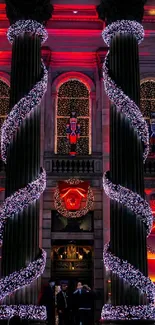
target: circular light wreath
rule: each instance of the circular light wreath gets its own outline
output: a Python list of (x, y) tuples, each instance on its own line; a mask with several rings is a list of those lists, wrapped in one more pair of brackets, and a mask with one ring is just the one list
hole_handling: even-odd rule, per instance
[[(72, 212), (74, 211), (68, 211), (65, 207), (63, 203), (61, 197), (60, 199), (60, 194), (58, 186), (57, 185), (54, 195), (54, 204), (56, 209), (59, 213), (65, 217), (70, 218), (80, 218), (93, 208), (93, 204), (94, 198), (93, 192), (90, 186), (88, 188), (88, 192), (87, 196), (86, 205), (85, 207), (79, 210)], [(65, 182), (71, 185), (77, 185), (84, 182), (82, 180), (76, 179), (72, 178), (74, 179), (65, 180)]]

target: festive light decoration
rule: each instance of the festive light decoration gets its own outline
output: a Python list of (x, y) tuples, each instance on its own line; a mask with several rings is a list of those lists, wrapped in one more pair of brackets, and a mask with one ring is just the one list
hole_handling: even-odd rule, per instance
[(20, 271), (16, 271), (7, 276), (3, 279), (3, 277), (0, 281), (0, 300), (4, 299), (7, 295), (9, 295), (19, 289), (30, 284), (35, 280), (43, 273), (46, 261), (46, 252), (42, 249), (40, 256), (37, 260), (34, 261), (29, 263), (29, 264), (26, 268), (22, 268)]
[[(37, 82), (27, 95), (22, 98), (12, 109), (2, 126), (1, 144), (2, 158), (4, 162), (6, 162), (7, 156), (7, 150), (10, 143), (17, 130), (21, 125), (22, 121), (39, 105), (47, 88), (48, 74), (45, 66), (42, 60), (42, 71), (43, 75), (40, 81)], [(30, 204), (39, 198), (46, 186), (46, 175), (45, 170), (41, 169), (40, 175), (33, 181), (24, 188), (20, 189), (10, 196), (6, 198), (0, 209), (0, 242), (2, 243), (4, 224), (7, 219), (14, 216), (15, 214), (20, 212)], [(17, 290), (25, 286), (29, 285), (43, 273), (46, 262), (46, 252), (42, 249), (39, 256), (35, 261), (31, 262), (24, 268), (11, 274), (0, 280), (0, 300), (3, 300), (7, 296), (13, 293)], [(44, 306), (21, 305), (19, 306), (0, 306), (0, 319), (9, 318), (18, 313), (23, 318), (27, 318), (39, 320), (46, 320), (46, 310)], [(47, 40), (47, 32), (41, 24), (35, 21), (27, 20), (21, 20), (10, 26), (7, 33), (8, 39), (12, 44), (14, 38), (24, 33), (29, 33), (34, 34), (40, 37), (42, 44)]]
[(63, 154), (69, 154), (69, 144), (66, 138), (66, 125), (70, 116), (72, 112), (75, 112), (78, 119), (78, 123), (81, 125), (80, 132), (80, 138), (77, 143), (77, 150), (78, 154), (89, 154), (89, 134), (90, 130), (89, 121), (89, 92), (85, 84), (78, 80), (74, 79), (70, 79), (69, 81), (63, 83), (60, 87), (58, 91), (57, 112), (57, 152)]
[(4, 224), (7, 219), (7, 218), (11, 217), (17, 213), (21, 212), (21, 211), (34, 201), (38, 199), (43, 192), (46, 186), (46, 174), (45, 170), (43, 170), (37, 179), (30, 183), (24, 188), (19, 190), (9, 197), (6, 198), (4, 202), (0, 208), (0, 243), (2, 246)]
[(0, 80), (0, 138), (1, 136), (1, 129), (2, 125), (4, 122), (5, 118), (6, 118), (9, 111), (9, 86), (2, 80)]
[[(78, 218), (84, 215), (90, 210), (92, 209), (94, 199), (93, 192), (90, 186), (88, 186), (88, 189), (86, 202), (85, 206), (78, 210), (74, 211), (69, 211), (66, 207), (62, 200), (60, 191), (59, 186), (57, 186), (54, 195), (54, 204), (57, 211), (62, 215), (68, 218)], [(67, 185), (75, 185), (77, 186), (72, 189), (75, 191), (75, 188), (77, 193), (81, 193), (80, 195), (82, 200), (83, 191), (81, 190), (83, 190), (82, 186), (79, 185), (85, 182), (78, 179), (70, 179), (65, 181), (66, 183), (66, 188), (68, 192), (70, 189), (70, 194), (71, 194), (75, 193), (73, 191), (71, 192), (72, 187)], [(71, 195), (71, 199), (72, 201), (72, 197)]]
[(47, 40), (48, 36), (48, 34), (46, 30), (42, 24), (34, 20), (18, 20), (18, 21), (10, 26), (8, 30), (7, 35), (8, 41), (12, 44), (16, 36), (17, 37), (24, 33), (34, 34), (40, 37), (41, 41), (41, 43), (43, 43)]
[[(143, 157), (145, 162), (149, 152), (149, 134), (147, 124), (140, 111), (137, 105), (125, 94), (121, 88), (116, 85), (115, 81), (112, 80), (109, 75), (108, 62), (109, 54), (109, 50), (105, 59), (103, 72), (104, 80), (105, 90), (110, 100), (116, 105), (117, 109), (121, 112), (128, 118), (130, 122), (133, 127), (137, 132), (144, 145), (144, 150)], [(133, 21), (127, 21), (121, 20), (123, 21), (118, 21), (108, 26), (103, 32), (103, 38), (107, 45), (109, 45), (113, 36), (118, 32), (123, 34), (127, 33), (134, 34), (139, 44), (143, 39), (144, 35), (144, 31), (142, 26), (138, 23)]]
[(155, 80), (146, 80), (142, 82), (140, 88), (140, 105), (143, 116), (144, 116), (150, 120), (151, 112), (154, 112), (155, 110), (155, 101), (154, 97), (155, 89)]
[[(142, 293), (146, 295), (148, 301), (148, 305), (130, 306), (113, 306), (109, 304), (104, 305), (101, 314), (102, 319), (113, 320), (154, 319), (155, 317), (155, 309), (153, 304), (155, 296), (155, 286), (151, 280), (143, 275), (139, 270), (126, 261), (114, 256), (110, 251), (110, 244), (106, 244), (104, 248), (103, 259), (104, 257), (104, 263), (107, 269), (110, 270), (121, 278), (131, 286), (135, 287)], [(109, 50), (104, 63), (103, 69), (104, 83), (106, 92), (111, 101), (115, 104), (118, 110), (128, 118), (132, 127), (136, 130), (139, 137), (143, 141), (144, 147), (143, 160), (145, 161), (149, 152), (149, 135), (147, 125), (137, 105), (125, 94), (121, 88), (117, 86), (114, 80), (112, 80), (109, 74)], [(152, 229), (153, 219), (151, 210), (148, 204), (139, 194), (135, 193), (119, 184), (113, 184), (110, 179), (109, 172), (105, 172), (103, 179), (103, 185), (105, 192), (109, 197), (109, 198), (122, 204), (136, 214), (136, 216), (142, 220), (146, 227), (147, 236), (149, 235)], [(109, 45), (112, 39), (117, 33), (122, 34), (134, 34), (139, 44), (143, 39), (144, 34), (143, 27), (138, 23), (134, 21), (129, 21), (123, 20), (121, 21), (117, 21), (106, 27), (103, 33), (103, 37), (106, 44)]]
[(59, 181), (58, 184), (59, 189), (60, 197), (63, 201), (68, 212), (69, 211), (73, 210), (74, 211), (80, 210), (83, 197), (85, 200), (87, 197), (88, 192), (89, 182), (85, 181), (83, 182), (79, 185), (66, 185), (66, 182), (62, 181)]
[(151, 231), (153, 223), (152, 212), (150, 207), (147, 201), (143, 199), (140, 195), (120, 185), (113, 184), (109, 179), (109, 172), (108, 172), (104, 174), (103, 181), (103, 185), (105, 192), (111, 199), (116, 201), (122, 204), (128, 208), (133, 212), (143, 221), (147, 228), (147, 235), (149, 235)]
[(0, 308), (0, 319), (6, 320), (11, 318), (16, 315), (20, 315), (18, 316), (22, 319), (28, 318), (26, 319), (35, 320), (46, 320), (46, 311), (45, 306), (24, 305), (11, 305), (9, 306), (5, 305), (1, 305)]
[(79, 124), (77, 119), (76, 114), (75, 112), (72, 112), (69, 121), (69, 123), (67, 123), (66, 128), (66, 132), (67, 138), (69, 142), (70, 146), (70, 150), (69, 154), (72, 156), (75, 156), (77, 154), (76, 149), (77, 144), (78, 140), (80, 137), (80, 124)]
[[(42, 65), (43, 75), (42, 79), (38, 82), (34, 86), (30, 92), (19, 101), (12, 109), (2, 126), (1, 133), (1, 152), (3, 161), (6, 162), (7, 153), (7, 149), (15, 133), (20, 126), (22, 122), (26, 117), (34, 108), (40, 104), (45, 92), (46, 92), (48, 79), (48, 72), (42, 60)], [(10, 27), (7, 34), (8, 36), (8, 40), (12, 43), (15, 36), (19, 36), (23, 32), (34, 33), (40, 37), (43, 44), (47, 38), (47, 33), (43, 26), (39, 23), (34, 21), (29, 20), (27, 21), (18, 21)]]

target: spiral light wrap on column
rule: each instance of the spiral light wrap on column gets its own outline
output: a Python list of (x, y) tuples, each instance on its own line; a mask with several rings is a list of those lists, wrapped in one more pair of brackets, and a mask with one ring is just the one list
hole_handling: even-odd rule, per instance
[[(29, 113), (39, 105), (47, 89), (48, 75), (47, 70), (42, 60), (41, 64), (42, 66), (42, 79), (36, 83), (26, 96), (23, 97), (12, 109), (2, 126), (1, 139), (1, 146), (2, 158), (4, 162), (7, 162), (7, 150), (17, 130), (21, 125), (24, 119), (26, 119)], [(0, 243), (2, 244), (4, 226), (7, 219), (13, 217), (15, 214), (20, 212), (30, 204), (37, 200), (43, 192), (46, 186), (46, 172), (41, 167), (41, 171), (37, 178), (30, 183), (24, 188), (18, 190), (9, 197), (7, 197), (0, 208)], [(16, 271), (5, 277), (0, 280), (0, 300), (3, 300), (7, 296), (19, 289), (30, 284), (42, 274), (45, 268), (46, 262), (46, 252), (42, 249), (37, 259), (30, 263), (25, 267), (18, 271)], [(0, 319), (7, 319), (17, 314), (22, 318), (25, 318), (37, 320), (46, 320), (46, 310), (44, 306), (23, 305), (15, 306), (8, 306), (2, 305), (0, 308)], [(41, 42), (44, 43), (48, 36), (46, 31), (42, 25), (36, 21), (28, 20), (19, 20), (9, 28), (7, 33), (8, 39), (11, 43), (13, 42), (15, 37), (23, 34), (24, 33), (29, 33), (37, 35), (41, 38)]]
[[(155, 296), (155, 284), (127, 261), (113, 255), (110, 251), (110, 244), (106, 244), (104, 248), (103, 256), (106, 269), (111, 271), (116, 274), (131, 286), (139, 290), (142, 294), (146, 294), (148, 302), (148, 305), (129, 306), (125, 305), (115, 306), (108, 304), (104, 305), (102, 310), (101, 317), (103, 319), (109, 320), (154, 319), (155, 317), (155, 309), (153, 304)], [(137, 133), (143, 144), (144, 151), (143, 154), (143, 160), (145, 161), (149, 152), (149, 134), (146, 122), (143, 117), (138, 107), (111, 78), (109, 74), (109, 52), (108, 50), (103, 67), (103, 73), (105, 90), (112, 103), (114, 103), (118, 111), (125, 115), (129, 120), (131, 125)], [(109, 198), (120, 203), (136, 214), (137, 217), (140, 218), (143, 223), (145, 223), (147, 236), (150, 234), (153, 222), (153, 216), (149, 204), (139, 194), (135, 193), (119, 184), (113, 184), (110, 178), (109, 172), (106, 172), (103, 177), (103, 187)], [(117, 33), (124, 34), (134, 34), (139, 44), (143, 40), (144, 34), (143, 26), (135, 21), (120, 20), (113, 23), (106, 27), (102, 34), (105, 43), (109, 46), (112, 39)]]

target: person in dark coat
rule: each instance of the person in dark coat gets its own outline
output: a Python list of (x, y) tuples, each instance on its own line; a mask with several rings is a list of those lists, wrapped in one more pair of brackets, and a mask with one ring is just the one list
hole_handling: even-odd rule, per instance
[(83, 285), (83, 287), (79, 293), (78, 300), (78, 310), (79, 324), (82, 323), (82, 325), (90, 325), (94, 323), (93, 321), (94, 317), (94, 303), (95, 297), (94, 293), (87, 285)]
[(46, 307), (47, 317), (47, 321), (48, 325), (52, 325), (55, 324), (55, 283), (50, 280), (43, 288), (43, 290), (42, 290), (38, 300), (39, 300), (39, 305), (44, 305)]
[(68, 283), (65, 281), (63, 281), (59, 284), (61, 284), (61, 291), (57, 294), (56, 298), (56, 302), (57, 310), (59, 321), (59, 325), (69, 325), (70, 321), (70, 304), (68, 292)]
[(75, 325), (79, 325), (79, 300), (82, 288), (83, 288), (82, 282), (80, 280), (77, 284), (76, 290), (73, 292), (72, 301), (72, 308), (74, 323)]

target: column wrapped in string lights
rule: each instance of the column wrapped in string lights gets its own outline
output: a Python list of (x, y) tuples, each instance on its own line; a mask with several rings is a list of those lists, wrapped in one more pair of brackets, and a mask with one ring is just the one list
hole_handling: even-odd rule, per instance
[(45, 42), (47, 38), (47, 32), (44, 26), (51, 16), (52, 11), (52, 7), (49, 0), (37, 0), (33, 1), (27, 0), (19, 1), (6, 0), (6, 12), (11, 25), (8, 30), (7, 37), (12, 46), (11, 82), (10, 91), (10, 112), (2, 127), (1, 146), (2, 157), (6, 165), (6, 197), (4, 202), (0, 209), (0, 241), (2, 245), (2, 278), (0, 281), (0, 319), (6, 319), (18, 314), (21, 318), (25, 318), (35, 320), (46, 320), (46, 310), (44, 306), (37, 306), (38, 294), (38, 277), (43, 273), (46, 262), (46, 252), (39, 248), (39, 198), (46, 186), (46, 174), (44, 169), (40, 168), (40, 105), (47, 88), (48, 74), (44, 63), (41, 59), (41, 44)]
[(105, 90), (111, 102), (110, 115), (110, 172), (105, 173), (103, 179), (103, 186), (106, 193), (111, 198), (110, 207), (110, 243), (105, 246), (103, 255), (105, 267), (112, 273), (111, 284), (111, 304), (104, 304), (101, 315), (102, 320), (116, 321), (129, 321), (140, 322), (144, 319), (151, 323), (155, 316), (154, 300), (155, 296), (155, 286), (147, 276), (147, 252), (146, 239), (151, 230), (153, 221), (150, 207), (144, 198), (144, 186), (143, 163), (147, 159), (149, 144), (149, 138), (147, 126), (139, 108), (139, 95), (140, 91), (138, 45), (143, 39), (145, 33), (141, 24), (143, 13), (144, 0), (133, 0), (129, 2), (125, 2), (116, 0), (103, 0), (98, 8), (99, 17), (106, 21), (107, 26), (103, 32), (103, 38), (106, 44), (110, 47), (105, 59), (103, 70), (103, 74)]

